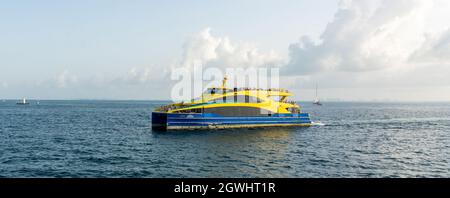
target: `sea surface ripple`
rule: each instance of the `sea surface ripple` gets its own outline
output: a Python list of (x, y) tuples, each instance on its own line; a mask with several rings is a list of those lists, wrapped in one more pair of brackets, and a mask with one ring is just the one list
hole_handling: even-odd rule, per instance
[(356, 103), (344, 102), (326, 103), (322, 106), (314, 106), (309, 103), (302, 103), (304, 112), (309, 112), (313, 120), (319, 124), (309, 127), (218, 130), (202, 131), (156, 132), (151, 130), (151, 109), (168, 102), (146, 101), (38, 101), (31, 101), (29, 106), (16, 105), (14, 101), (8, 100), (0, 103), (0, 177), (450, 177), (450, 103)]

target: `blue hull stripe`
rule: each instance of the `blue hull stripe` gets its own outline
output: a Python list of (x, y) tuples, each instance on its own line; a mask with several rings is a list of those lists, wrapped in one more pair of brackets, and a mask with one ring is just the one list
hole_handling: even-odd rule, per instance
[[(264, 116), (256, 117), (225, 117), (218, 115), (210, 113), (199, 114), (173, 113), (161, 113), (153, 112), (152, 115), (157, 115), (166, 116), (169, 118), (184, 118), (188, 117), (193, 118), (212, 118), (216, 117), (225, 119), (230, 118), (268, 118)], [(287, 118), (308, 117), (309, 117), (309, 114), (307, 113), (302, 113), (298, 114), (275, 114), (269, 117), (272, 118), (276, 118), (280, 117)]]
[(205, 122), (214, 123), (218, 122), (223, 123), (240, 123), (254, 122), (258, 123), (271, 122), (271, 123), (276, 122), (284, 123), (285, 122), (290, 122), (294, 123), (299, 122), (310, 122), (310, 119), (308, 118), (298, 118), (300, 119), (283, 120), (285, 119), (259, 120), (248, 119), (244, 120), (232, 120), (226, 119), (228, 120), (222, 119), (203, 119), (205, 120), (199, 119), (170, 119), (169, 118), (168, 123), (190, 123)]
[(305, 113), (297, 114), (275, 114), (269, 117), (224, 117), (213, 114), (173, 114), (153, 112), (152, 115), (152, 124), (160, 126), (198, 126), (221, 125), (251, 125), (278, 124), (310, 124), (311, 122), (309, 114)]
[(248, 122), (230, 123), (210, 123), (206, 122), (190, 123), (178, 123), (174, 122), (172, 123), (168, 123), (168, 126), (200, 126), (219, 125), (243, 125), (258, 124), (262, 124), (260, 125), (267, 124), (308, 124), (311, 122), (279, 122), (275, 121), (273, 122)]

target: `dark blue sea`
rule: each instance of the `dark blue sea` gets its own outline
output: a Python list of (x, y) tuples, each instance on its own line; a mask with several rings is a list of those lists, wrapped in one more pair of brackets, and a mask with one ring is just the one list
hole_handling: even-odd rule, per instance
[(307, 102), (303, 102), (303, 111), (311, 113), (312, 119), (323, 124), (306, 128), (279, 128), (168, 132), (155, 132), (151, 130), (151, 111), (155, 107), (167, 102), (143, 101), (40, 101), (32, 101), (26, 106), (16, 105), (16, 101), (8, 100), (0, 103), (0, 177), (303, 177), (450, 177), (450, 103), (354, 103), (346, 102), (326, 103), (322, 106), (314, 106)]

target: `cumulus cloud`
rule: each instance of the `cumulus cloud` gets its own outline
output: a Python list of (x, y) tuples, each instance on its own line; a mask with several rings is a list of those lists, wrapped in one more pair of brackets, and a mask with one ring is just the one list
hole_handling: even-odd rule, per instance
[(441, 26), (450, 26), (444, 18), (431, 18), (436, 15), (436, 7), (446, 4), (447, 7), (449, 2), (437, 1), (403, 0), (359, 1), (341, 1), (333, 21), (328, 24), (318, 41), (306, 36), (302, 37), (298, 43), (291, 44), (289, 48), (289, 61), (284, 70), (284, 74), (303, 75), (321, 71), (346, 71), (353, 72), (378, 70), (397, 67), (414, 67), (415, 62), (411, 62), (411, 56), (420, 57), (422, 61), (426, 61), (426, 56), (430, 59), (439, 59), (450, 56), (448, 44), (450, 36), (444, 36), (437, 39), (431, 39), (424, 36), (432, 30), (430, 24), (439, 21)]
[[(447, 21), (450, 17), (450, 2), (446, 0), (342, 0), (339, 5), (333, 20), (324, 27), (324, 31), (318, 38), (306, 36), (301, 37), (299, 41), (290, 45), (287, 57), (272, 50), (265, 51), (248, 42), (238, 42), (227, 37), (213, 35), (210, 28), (206, 28), (191, 37), (184, 43), (181, 57), (174, 59), (175, 64), (144, 67), (135, 66), (115, 75), (97, 74), (93, 76), (77, 76), (65, 70), (56, 77), (40, 84), (52, 91), (56, 87), (68, 89), (59, 89), (53, 95), (60, 96), (59, 92), (66, 91), (68, 95), (91, 97), (91, 95), (108, 96), (115, 98), (168, 98), (170, 94), (170, 86), (177, 82), (170, 80), (171, 69), (183, 67), (190, 69), (195, 65), (223, 69), (231, 67), (247, 68), (252, 67), (280, 66), (280, 71), (283, 76), (280, 83), (283, 87), (300, 91), (300, 98), (304, 99), (304, 91), (314, 87), (317, 81), (320, 89), (326, 89), (331, 94), (335, 90), (346, 90), (344, 96), (353, 98), (353, 91), (366, 90), (360, 94), (370, 97), (380, 95), (388, 96), (392, 94), (372, 93), (370, 89), (380, 88), (433, 86), (450, 87), (450, 80), (447, 76), (450, 71), (450, 25)], [(0, 88), (9, 86), (2, 83)], [(156, 92), (144, 91), (146, 90), (159, 90)], [(405, 92), (413, 92), (413, 88)], [(330, 97), (339, 96), (330, 94)], [(405, 93), (405, 98), (409, 99)]]
[(134, 67), (130, 69), (129, 69), (127, 74), (126, 75), (121, 77), (121, 81), (132, 84), (137, 84), (150, 83), (154, 81), (162, 80), (168, 76), (168, 70), (164, 68), (151, 67), (147, 67), (141, 68)]
[(57, 87), (62, 88), (64, 88), (70, 85), (75, 84), (78, 82), (78, 78), (77, 76), (70, 73), (69, 72), (68, 70), (65, 70), (59, 74), (56, 78), (56, 83)]
[(436, 64), (450, 64), (450, 29), (441, 34), (435, 35), (426, 35), (426, 38), (421, 47), (415, 51), (412, 55), (410, 59), (411, 62), (427, 63)]
[(273, 51), (266, 52), (262, 52), (257, 48), (248, 43), (239, 42), (235, 43), (230, 41), (229, 37), (216, 37), (210, 34), (211, 30), (210, 28), (206, 28), (191, 38), (183, 45), (183, 57), (181, 62), (181, 66), (190, 68), (194, 65), (200, 64), (206, 67), (211, 66), (219, 68), (234, 67), (255, 67), (272, 65), (271, 66), (279, 64), (283, 59), (279, 54)]

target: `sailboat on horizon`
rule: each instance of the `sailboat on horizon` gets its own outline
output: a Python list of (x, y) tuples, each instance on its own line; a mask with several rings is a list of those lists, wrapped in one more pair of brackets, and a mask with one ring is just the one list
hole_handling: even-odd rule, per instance
[(317, 89), (318, 91), (318, 86), (316, 82), (315, 100), (313, 102), (314, 106), (315, 105), (321, 106), (322, 104), (319, 99), (318, 97), (318, 93)]
[(26, 98), (23, 98), (23, 99), (15, 104), (20, 105), (28, 105), (29, 104), (26, 100)]

